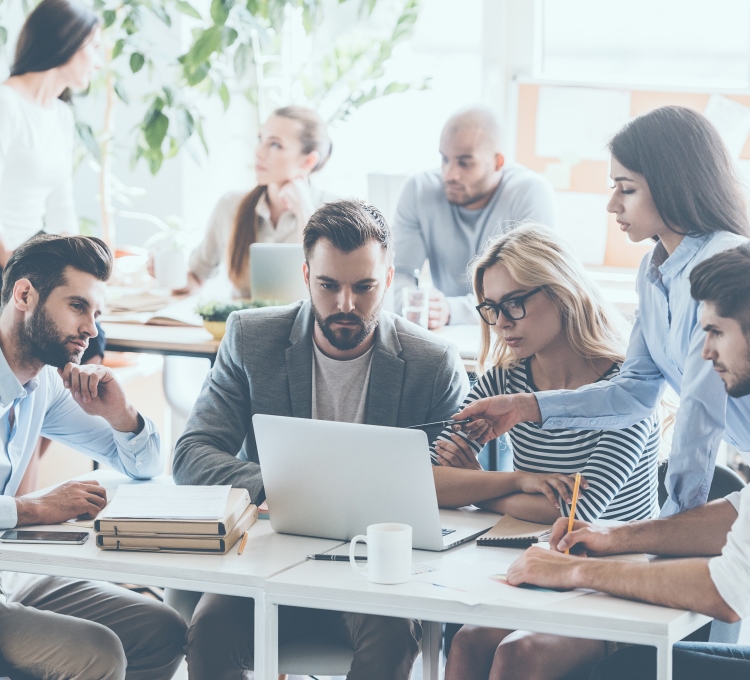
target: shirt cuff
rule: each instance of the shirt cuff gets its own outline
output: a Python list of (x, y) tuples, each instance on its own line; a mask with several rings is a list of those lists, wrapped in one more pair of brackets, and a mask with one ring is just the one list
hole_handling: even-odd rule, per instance
[(746, 575), (742, 569), (732, 569), (732, 561), (723, 554), (708, 561), (708, 565), (710, 576), (718, 592), (727, 605), (742, 619), (750, 617), (750, 599), (747, 594), (747, 589), (741, 578)]
[(155, 427), (149, 419), (139, 414), (142, 419), (144, 424), (142, 430), (137, 434), (130, 432), (123, 432), (113, 429), (114, 438), (120, 452), (132, 460), (135, 466), (135, 473), (140, 474), (145, 462), (143, 459), (148, 455), (138, 455), (142, 453), (147, 454), (149, 451), (148, 442), (154, 431)]
[(567, 414), (563, 398), (554, 391), (543, 391), (534, 393), (536, 398), (541, 415), (543, 428), (553, 428), (562, 426), (562, 423), (550, 419), (562, 419), (567, 418)]
[(0, 496), (0, 529), (5, 529), (17, 527), (18, 518), (17, 511), (17, 506), (15, 498), (11, 496)]
[(475, 325), (479, 323), (480, 319), (479, 315), (474, 306), (474, 299), (473, 295), (464, 295), (466, 296), (446, 297), (450, 310), (450, 314), (449, 325)]
[(660, 518), (668, 517), (682, 512), (682, 508), (670, 497), (665, 502), (661, 509), (660, 514)]

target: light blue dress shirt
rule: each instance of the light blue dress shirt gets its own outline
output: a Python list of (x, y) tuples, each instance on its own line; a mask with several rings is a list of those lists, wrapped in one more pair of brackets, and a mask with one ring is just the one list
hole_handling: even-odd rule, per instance
[(675, 422), (667, 481), (668, 499), (662, 509), (662, 516), (674, 514), (705, 503), (713, 475), (716, 456), (721, 437), (743, 450), (750, 450), (750, 397), (728, 398), (723, 383), (710, 362), (701, 358), (705, 335), (700, 324), (701, 306), (690, 295), (689, 274), (697, 264), (719, 252), (748, 242), (744, 237), (719, 231), (709, 236), (685, 237), (670, 257), (661, 242), (642, 261), (637, 280), (639, 309), (624, 363), (619, 374), (610, 380), (587, 385), (574, 391), (564, 390), (536, 393), (544, 429), (566, 428), (581, 429), (621, 429), (632, 425), (652, 413), (658, 403), (666, 383), (680, 396), (680, 405)]
[[(163, 470), (159, 436), (153, 423), (144, 417), (144, 428), (137, 435), (115, 431), (103, 418), (86, 414), (74, 400), (54, 368), (45, 366), (38, 376), (24, 385), (20, 383), (0, 351), (0, 492), (0, 529), (16, 527), (17, 511), (14, 497), (40, 436), (64, 443), (72, 448), (133, 478), (146, 479), (160, 474)], [(16, 414), (11, 428), (9, 417), (11, 408)]]

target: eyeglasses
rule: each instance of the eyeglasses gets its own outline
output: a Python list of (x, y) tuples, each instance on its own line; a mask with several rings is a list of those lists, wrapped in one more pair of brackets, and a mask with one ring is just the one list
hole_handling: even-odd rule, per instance
[(496, 324), (501, 313), (508, 320), (513, 321), (523, 319), (526, 315), (525, 301), (534, 295), (543, 290), (543, 287), (538, 287), (521, 296), (509, 299), (496, 304), (485, 301), (476, 307), (483, 321), (487, 324), (492, 326)]

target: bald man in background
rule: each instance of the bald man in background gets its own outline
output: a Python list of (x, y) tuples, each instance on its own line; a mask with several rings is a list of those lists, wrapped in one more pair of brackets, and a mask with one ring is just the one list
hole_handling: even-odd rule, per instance
[(545, 179), (521, 165), (506, 161), (501, 151), (501, 126), (490, 109), (474, 107), (456, 113), (445, 124), (440, 139), (441, 169), (418, 174), (408, 181), (400, 198), (393, 227), (396, 241), (395, 270), (396, 305), (400, 310), (402, 287), (414, 284), (414, 270), (421, 269), (425, 259), (429, 260), (433, 286), (430, 302), (430, 328), (437, 329), (449, 324), (478, 323), (467, 266), (492, 236), (511, 227), (514, 222), (530, 220), (555, 228), (555, 201), (552, 188)]

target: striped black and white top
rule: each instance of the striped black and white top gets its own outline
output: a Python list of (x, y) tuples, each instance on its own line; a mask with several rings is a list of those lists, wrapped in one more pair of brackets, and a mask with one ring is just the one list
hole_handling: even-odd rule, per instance
[[(657, 469), (660, 431), (658, 418), (655, 414), (632, 426), (622, 430), (542, 430), (538, 425), (527, 422), (516, 425), (509, 432), (513, 450), (514, 470), (529, 472), (574, 474), (579, 471), (589, 483), (589, 488), (579, 496), (576, 512), (576, 518), (591, 522), (600, 519), (632, 520), (655, 517), (659, 515)], [(501, 394), (531, 393), (536, 391), (527, 360), (507, 372), (495, 367), (481, 376), (464, 401), (463, 407), (476, 400)], [(608, 380), (619, 372), (619, 364), (614, 364), (599, 380)], [(451, 430), (445, 429), (437, 439), (449, 440)], [(567, 517), (570, 511), (564, 500), (561, 504), (561, 513)], [(468, 440), (477, 455), (481, 448), (478, 443)]]

